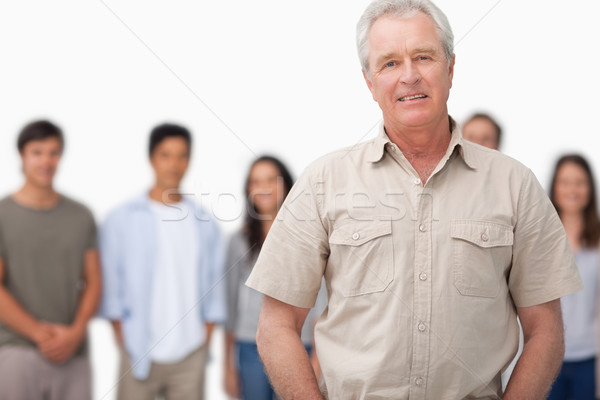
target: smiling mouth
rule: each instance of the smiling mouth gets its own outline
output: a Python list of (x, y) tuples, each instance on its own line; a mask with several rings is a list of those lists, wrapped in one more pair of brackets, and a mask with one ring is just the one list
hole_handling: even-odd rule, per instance
[(399, 98), (399, 101), (406, 101), (418, 99), (422, 98), (426, 98), (427, 96), (423, 94), (416, 94), (418, 95), (407, 96)]

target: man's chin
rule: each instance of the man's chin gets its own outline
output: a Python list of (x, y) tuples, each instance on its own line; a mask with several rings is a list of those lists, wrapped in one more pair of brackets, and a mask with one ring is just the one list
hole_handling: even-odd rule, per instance
[(30, 180), (33, 184), (36, 187), (40, 189), (44, 189), (44, 190), (53, 188), (53, 178), (46, 178), (42, 179), (32, 179)]

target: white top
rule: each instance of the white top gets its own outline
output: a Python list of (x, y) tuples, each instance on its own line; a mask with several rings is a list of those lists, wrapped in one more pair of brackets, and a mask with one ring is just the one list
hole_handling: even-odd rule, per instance
[(578, 361), (596, 357), (596, 307), (598, 295), (598, 273), (600, 252), (596, 249), (582, 249), (575, 254), (575, 260), (584, 285), (584, 290), (569, 295), (561, 299), (565, 332), (565, 361)]
[(198, 278), (199, 256), (197, 242), (197, 234), (194, 224), (194, 214), (186, 212), (186, 205), (182, 203), (167, 205), (151, 200), (151, 207), (156, 216), (157, 254), (152, 290), (153, 292), (151, 308), (151, 360), (160, 363), (174, 363), (180, 361), (200, 346), (205, 341), (205, 331), (200, 316)]

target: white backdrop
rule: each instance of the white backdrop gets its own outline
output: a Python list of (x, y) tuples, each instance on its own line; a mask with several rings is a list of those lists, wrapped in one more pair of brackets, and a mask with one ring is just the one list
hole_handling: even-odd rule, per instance
[[(13, 192), (21, 183), (20, 166), (15, 144), (17, 133), (26, 122), (38, 118), (50, 118), (65, 129), (67, 146), (57, 181), (57, 189), (88, 204), (100, 222), (110, 208), (150, 186), (151, 176), (146, 154), (148, 131), (159, 122), (171, 121), (188, 125), (195, 137), (193, 160), (183, 188), (189, 193), (210, 193), (210, 203), (228, 233), (238, 225), (242, 202), (219, 193), (241, 194), (243, 176), (252, 158), (265, 152), (283, 157), (297, 176), (308, 162), (327, 152), (372, 137), (381, 116), (362, 79), (354, 45), (354, 27), (368, 0), (307, 0), (296, 3), (271, 0), (240, 1), (208, 1), (24, 0), (0, 3), (0, 150), (0, 193)], [(491, 111), (506, 129), (503, 151), (528, 165), (546, 187), (555, 158), (564, 151), (579, 151), (588, 157), (594, 166), (600, 166), (597, 154), (600, 58), (597, 42), (600, 37), (598, 1), (439, 0), (437, 4), (447, 13), (455, 33), (457, 61), (449, 111), (460, 122), (475, 110)], [(96, 383), (95, 399), (111, 399), (116, 372), (116, 356), (106, 322), (95, 320), (91, 328)], [(221, 337), (217, 335), (209, 377), (210, 399), (222, 398), (220, 387)]]

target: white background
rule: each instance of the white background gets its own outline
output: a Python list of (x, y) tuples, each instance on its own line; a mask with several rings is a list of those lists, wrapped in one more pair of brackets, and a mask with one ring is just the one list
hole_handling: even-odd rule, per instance
[[(31, 119), (48, 118), (59, 124), (66, 133), (67, 146), (57, 181), (57, 189), (89, 205), (100, 222), (112, 207), (150, 186), (152, 176), (146, 157), (148, 132), (155, 124), (169, 120), (189, 126), (195, 137), (193, 160), (183, 186), (188, 193), (209, 193), (207, 206), (212, 208), (228, 233), (238, 226), (242, 206), (240, 194), (249, 162), (264, 151), (282, 157), (297, 176), (310, 161), (327, 152), (372, 137), (381, 116), (363, 81), (354, 46), (354, 28), (368, 0), (242, 1), (159, 1), (73, 0), (0, 2), (0, 193), (16, 191), (22, 180), (15, 143), (18, 130)], [(546, 188), (556, 156), (568, 150), (584, 153), (594, 166), (598, 166), (598, 125), (600, 82), (598, 2), (593, 0), (554, 1), (530, 0), (440, 0), (436, 3), (447, 13), (455, 33), (457, 58), (449, 111), (460, 122), (475, 110), (491, 111), (505, 128), (504, 152), (528, 165)], [(112, 399), (116, 373), (116, 355), (106, 322), (94, 321), (91, 327), (97, 399)], [(221, 398), (221, 335), (217, 331), (208, 380), (211, 400)]]

